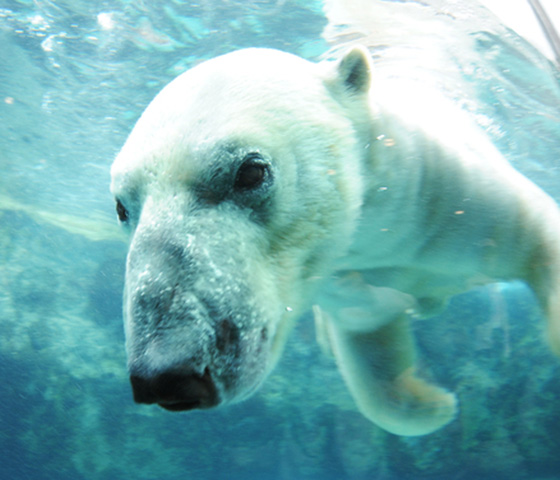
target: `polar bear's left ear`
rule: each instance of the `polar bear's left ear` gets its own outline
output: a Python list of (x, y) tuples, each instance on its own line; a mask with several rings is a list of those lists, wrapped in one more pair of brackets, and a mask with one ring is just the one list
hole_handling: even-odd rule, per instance
[(355, 46), (345, 53), (342, 58), (338, 61), (337, 68), (338, 79), (342, 82), (346, 90), (352, 93), (363, 94), (369, 90), (371, 82), (371, 61), (369, 53), (365, 47), (361, 46)]

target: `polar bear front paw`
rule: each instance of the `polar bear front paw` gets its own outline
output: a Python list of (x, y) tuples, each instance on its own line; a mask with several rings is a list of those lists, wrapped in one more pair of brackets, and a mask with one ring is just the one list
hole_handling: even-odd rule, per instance
[(389, 424), (386, 428), (393, 433), (401, 435), (423, 435), (428, 434), (444, 426), (455, 418), (458, 408), (458, 402), (455, 395), (438, 386), (431, 384), (415, 375), (413, 368), (409, 368), (395, 379), (389, 386), (386, 392), (387, 405), (379, 410), (385, 410)]
[(393, 434), (405, 436), (417, 436), (429, 434), (443, 427), (454, 419), (458, 410), (458, 402), (455, 395), (414, 375), (413, 368), (409, 368), (392, 381), (386, 380), (357, 385), (357, 383), (350, 385), (358, 407), (363, 415), (378, 426)]

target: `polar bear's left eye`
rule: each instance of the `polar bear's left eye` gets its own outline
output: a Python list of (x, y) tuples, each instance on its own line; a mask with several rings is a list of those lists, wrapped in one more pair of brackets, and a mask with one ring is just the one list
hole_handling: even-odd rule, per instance
[(243, 190), (249, 190), (257, 188), (263, 183), (267, 175), (268, 167), (263, 161), (262, 157), (258, 154), (250, 154), (245, 157), (244, 161), (238, 170), (234, 186), (236, 189)]

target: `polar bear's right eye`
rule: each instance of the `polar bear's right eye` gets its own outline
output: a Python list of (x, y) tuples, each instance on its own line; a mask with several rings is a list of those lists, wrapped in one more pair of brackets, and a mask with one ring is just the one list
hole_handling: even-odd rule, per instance
[(117, 199), (116, 202), (116, 209), (119, 221), (121, 222), (125, 222), (129, 219), (129, 215), (127, 210), (119, 199)]

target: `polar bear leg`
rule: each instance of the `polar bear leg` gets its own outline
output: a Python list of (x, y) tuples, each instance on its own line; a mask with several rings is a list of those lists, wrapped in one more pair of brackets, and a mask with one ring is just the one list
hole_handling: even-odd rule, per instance
[(428, 434), (442, 427), (455, 418), (457, 407), (457, 401), (454, 395), (415, 376), (415, 348), (407, 314), (403, 312), (391, 321), (371, 332), (352, 331), (341, 327), (341, 322), (328, 320), (330, 342), (340, 370), (359, 409), (363, 415), (382, 428), (394, 434), (411, 436)]

